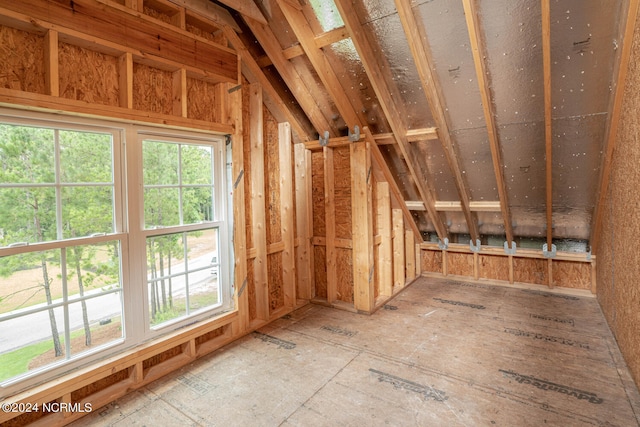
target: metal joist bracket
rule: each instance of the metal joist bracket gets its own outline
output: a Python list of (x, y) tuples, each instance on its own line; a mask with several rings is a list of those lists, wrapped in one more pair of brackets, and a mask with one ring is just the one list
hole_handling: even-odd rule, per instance
[(352, 134), (350, 129), (348, 129), (348, 137), (351, 142), (357, 142), (360, 140), (361, 136), (360, 129), (358, 125), (357, 124), (354, 128), (354, 133)]
[(476, 244), (474, 245), (472, 240), (469, 241), (470, 250), (475, 253), (476, 253), (480, 252), (481, 248), (481, 243), (480, 239), (476, 239)]
[(445, 237), (444, 240), (445, 241), (439, 240), (438, 243), (438, 247), (442, 250), (446, 250), (448, 249), (449, 239)]
[(319, 142), (320, 146), (324, 147), (328, 145), (329, 141), (329, 135), (330, 137), (329, 131), (325, 131), (323, 135), (319, 137)]
[(516, 254), (517, 248), (517, 246), (515, 242), (513, 240), (511, 243), (511, 248), (509, 248), (509, 246), (508, 242), (505, 241), (504, 244), (504, 249), (505, 253), (509, 255), (513, 255)]
[(557, 251), (556, 245), (552, 243), (552, 247), (550, 252), (548, 249), (548, 247), (547, 243), (544, 243), (542, 248), (543, 256), (546, 258), (555, 258)]

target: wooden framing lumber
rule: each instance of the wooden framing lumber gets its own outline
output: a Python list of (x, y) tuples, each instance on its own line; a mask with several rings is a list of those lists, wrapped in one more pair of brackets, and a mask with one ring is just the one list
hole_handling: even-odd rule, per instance
[(553, 207), (553, 193), (552, 189), (553, 179), (552, 145), (553, 141), (552, 126), (551, 76), (551, 63), (550, 4), (550, 0), (542, 0), (542, 30), (543, 62), (544, 86), (545, 118), (545, 130), (546, 188), (546, 221), (547, 225), (546, 238), (548, 251), (552, 251)]
[[(127, 350), (118, 355), (72, 372), (54, 381), (40, 385), (8, 398), (3, 402), (41, 404), (61, 400), (69, 399), (72, 393), (90, 386), (118, 372), (124, 372), (126, 377), (108, 387), (87, 396), (79, 404), (91, 403), (94, 408), (99, 408), (128, 393), (152, 382), (164, 375), (180, 368), (238, 338), (234, 336), (229, 325), (237, 319), (238, 313), (233, 311), (207, 323), (189, 326), (133, 349)], [(69, 411), (66, 417), (61, 413), (54, 413), (36, 421), (33, 425), (62, 426), (81, 417), (87, 413)], [(179, 348), (180, 354), (157, 364), (151, 368), (143, 369), (144, 363), (174, 348)], [(10, 420), (19, 414), (8, 412), (0, 412), (0, 425), (11, 425), (16, 424)], [(219, 335), (198, 345), (195, 341), (205, 338), (207, 334), (215, 330), (222, 331)], [(195, 348), (195, 353), (190, 353), (189, 348)]]
[(278, 125), (279, 137), (279, 151), (280, 191), (281, 203), (280, 212), (282, 228), (282, 237), (283, 247), (282, 254), (284, 303), (286, 307), (294, 307), (296, 303), (295, 281), (296, 275), (295, 271), (294, 224), (293, 187), (292, 156), (291, 128), (289, 123), (281, 123)]
[(297, 294), (298, 298), (308, 300), (312, 298), (314, 286), (312, 270), (313, 262), (313, 252), (311, 244), (313, 217), (311, 177), (312, 179), (311, 162), (311, 152), (305, 149), (304, 144), (300, 143), (294, 145), (295, 161), (295, 182), (297, 234), (296, 246), (297, 250), (296, 272), (297, 274)]
[(405, 243), (405, 253), (406, 275), (406, 280), (413, 280), (416, 276), (416, 265), (415, 267), (416, 258), (414, 254), (415, 248), (415, 243), (414, 234), (409, 230), (405, 230), (405, 235), (404, 239)]
[[(344, 26), (322, 33), (316, 35), (314, 39), (317, 48), (320, 49), (342, 40), (349, 38), (349, 34)], [(304, 55), (305, 53), (302, 47), (298, 44), (282, 50), (280, 54), (288, 60)], [(262, 67), (264, 67), (272, 64), (272, 60), (270, 56), (261, 57), (258, 61)]]
[(254, 282), (256, 298), (256, 316), (258, 320), (267, 321), (269, 317), (269, 296), (267, 262), (266, 219), (265, 215), (266, 203), (264, 178), (265, 174), (264, 161), (263, 122), (263, 99), (261, 86), (253, 82), (250, 86), (250, 124), (250, 135), (251, 175), (251, 192), (252, 228), (253, 242), (256, 255), (253, 260), (254, 266)]
[[(77, 0), (71, 3), (62, 3), (51, 0), (24, 0), (19, 2), (10, 2), (3, 5), (6, 9), (27, 15), (30, 20), (39, 20), (59, 26), (62, 33), (67, 28), (72, 28), (90, 37), (95, 37), (137, 50), (143, 54), (156, 55), (160, 52), (162, 57), (179, 64), (206, 70), (221, 77), (222, 81), (232, 82), (236, 80), (237, 72), (237, 58), (235, 53), (229, 49), (190, 35), (185, 37), (187, 33), (169, 24), (162, 25), (156, 20), (116, 4), (108, 7), (96, 0)], [(121, 29), (127, 27), (127, 32)]]
[(443, 221), (433, 207), (434, 203), (433, 189), (427, 186), (423, 170), (415, 160), (415, 156), (407, 138), (407, 127), (392, 99), (402, 99), (398, 92), (397, 87), (387, 84), (382, 76), (382, 71), (379, 64), (379, 59), (375, 55), (355, 12), (350, 2), (345, 0), (337, 0), (336, 5), (349, 32), (371, 82), (377, 97), (396, 138), (400, 150), (426, 207), (430, 218), (439, 237), (443, 240), (447, 237), (447, 231)]
[(315, 35), (306, 17), (303, 12), (284, 0), (276, 0), (281, 9), (287, 21), (291, 27), (312, 65), (326, 89), (348, 127), (352, 128), (357, 125), (361, 127), (363, 123), (366, 123), (366, 119), (357, 113), (358, 110), (344, 94), (344, 90), (339, 79), (329, 64), (321, 49), (317, 48), (315, 41)]
[[(438, 139), (436, 128), (426, 128), (422, 129), (406, 130), (406, 140), (409, 142)], [(373, 135), (373, 139), (378, 146), (383, 145), (395, 145), (397, 142), (394, 133), (385, 133)], [(333, 148), (350, 145), (352, 141), (347, 137), (331, 137), (327, 145)], [(313, 151), (318, 151), (323, 147), (319, 145), (318, 140), (308, 141), (305, 144), (306, 148)]]
[(83, 117), (91, 117), (114, 118), (127, 123), (136, 122), (154, 123), (169, 127), (191, 128), (208, 131), (219, 134), (230, 134), (234, 131), (232, 125), (215, 123), (163, 114), (98, 104), (90, 104), (86, 102), (26, 92), (0, 88), (0, 106), (38, 111), (44, 109), (70, 112)]
[(368, 313), (373, 311), (375, 304), (373, 273), (374, 266), (373, 221), (372, 167), (368, 141), (353, 142), (350, 148), (351, 187), (352, 207), (352, 230), (353, 264), (354, 306), (356, 310)]
[(410, 129), (406, 131), (406, 137), (409, 142), (415, 142), (425, 140), (435, 140), (439, 138), (437, 128), (431, 127), (432, 128), (414, 129)]
[(331, 305), (337, 298), (337, 265), (336, 242), (336, 220), (334, 170), (334, 153), (332, 148), (325, 147), (323, 150), (324, 180), (325, 225), (326, 235), (326, 261), (327, 283), (327, 302)]
[(441, 250), (436, 244), (423, 242), (420, 246), (422, 253), (437, 253), (441, 256), (423, 255), (430, 260), (438, 260), (427, 263), (428, 268), (422, 271), (422, 275), (433, 276), (446, 276), (450, 275), (481, 282), (490, 279), (492, 283), (515, 284), (531, 284), (556, 289), (576, 289), (586, 294), (594, 294), (595, 270), (596, 260), (592, 258), (588, 260), (584, 254), (564, 252), (559, 252), (555, 258), (545, 258), (539, 250), (525, 249), (519, 249), (516, 254), (506, 254), (502, 248), (483, 247), (480, 253), (472, 252), (468, 245), (456, 244), (450, 244), (447, 250)]
[(264, 25), (247, 18), (246, 22), (256, 38), (272, 61), (274, 65), (282, 77), (287, 83), (288, 87), (311, 122), (318, 133), (329, 130), (331, 136), (338, 136), (339, 132), (324, 115), (317, 102), (313, 97), (306, 86), (297, 70), (289, 60), (285, 57), (276, 37), (268, 25)]
[(133, 56), (129, 51), (119, 56), (118, 61), (119, 96), (119, 107), (133, 109)]
[(341, 26), (332, 30), (316, 35), (314, 39), (317, 48), (320, 49), (324, 47), (328, 46), (332, 44), (349, 38), (349, 33), (345, 26)]
[(185, 8), (185, 10), (193, 14), (198, 15), (221, 26), (227, 26), (232, 28), (238, 32), (242, 31), (231, 15), (226, 9), (207, 0), (168, 0), (172, 3)]
[(245, 186), (243, 136), (242, 107), (242, 89), (229, 92), (232, 84), (221, 84), (227, 93), (225, 97), (228, 101), (226, 122), (233, 123), (235, 131), (232, 136), (232, 153), (233, 207), (234, 277), (234, 284), (236, 303), (239, 312), (238, 321), (234, 323), (234, 332), (239, 334), (247, 332), (249, 325), (249, 312), (248, 293), (245, 286), (247, 279), (247, 258), (245, 212)]
[(376, 184), (376, 198), (377, 214), (376, 227), (377, 225), (376, 235), (380, 237), (380, 242), (378, 246), (378, 257), (376, 265), (377, 269), (377, 275), (379, 286), (379, 293), (383, 296), (391, 296), (393, 293), (393, 271), (392, 264), (393, 260), (392, 229), (392, 210), (390, 188), (390, 184), (385, 181), (378, 181)]
[(220, 2), (233, 9), (237, 11), (244, 16), (248, 18), (253, 19), (261, 23), (266, 24), (267, 22), (264, 16), (260, 10), (252, 0), (219, 0)]
[[(501, 212), (501, 201), (473, 201), (469, 203), (469, 209), (474, 212)], [(438, 211), (462, 211), (461, 203), (456, 201), (435, 201), (435, 209)], [(425, 209), (424, 203), (420, 201), (406, 201), (405, 204), (409, 210), (416, 210), (420, 211)]]
[(416, 236), (417, 241), (422, 242), (422, 236), (409, 210), (403, 202), (404, 200), (400, 189), (382, 154), (374, 141), (373, 135), (370, 132), (369, 128), (365, 127), (364, 132), (367, 140), (370, 144), (370, 149), (374, 167), (381, 171), (386, 181), (389, 185), (391, 193), (400, 207), (406, 220)]
[(242, 73), (248, 78), (250, 82), (259, 83), (272, 103), (274, 108), (288, 119), (287, 121), (291, 124), (293, 130), (302, 141), (307, 141), (312, 139), (305, 128), (291, 112), (269, 80), (264, 74), (259, 66), (234, 30), (230, 27), (224, 25), (223, 32), (237, 51), (241, 59)]
[(173, 114), (177, 116), (187, 117), (187, 75), (185, 69), (179, 69), (173, 73)]
[(448, 125), (438, 81), (433, 72), (431, 53), (427, 43), (427, 37), (422, 23), (416, 17), (413, 11), (410, 0), (395, 0), (397, 10), (409, 43), (413, 59), (416, 65), (424, 91), (438, 129), (438, 135), (443, 147), (451, 171), (455, 182), (471, 239), (475, 241), (480, 238), (478, 227), (477, 215), (469, 209), (470, 196), (468, 188), (463, 178), (458, 158), (452, 143)]
[(500, 202), (500, 209), (502, 214), (507, 244), (511, 247), (513, 240), (513, 229), (506, 185), (503, 172), (504, 168), (500, 144), (497, 132), (497, 127), (495, 119), (495, 111), (489, 83), (485, 60), (486, 56), (484, 39), (481, 32), (478, 14), (476, 4), (476, 0), (463, 0), (463, 3), (470, 41), (474, 59), (475, 68), (481, 95), (485, 121), (487, 129), (493, 164), (494, 173)]
[(607, 123), (604, 152), (600, 169), (599, 187), (597, 191), (596, 202), (592, 220), (590, 239), (591, 251), (594, 255), (598, 252), (603, 218), (611, 173), (612, 161), (617, 139), (618, 125), (621, 115), (628, 69), (632, 49), (634, 32), (640, 4), (640, 0), (630, 0), (627, 12), (619, 64), (617, 66), (614, 94)]
[(60, 96), (59, 87), (59, 55), (58, 32), (50, 29), (45, 36), (45, 50), (44, 54), (45, 64), (45, 76), (46, 94), (53, 96)]
[(394, 278), (393, 285), (393, 290), (394, 294), (398, 290), (404, 287), (406, 279), (405, 250), (405, 231), (402, 211), (399, 209), (393, 209), (392, 214), (393, 234), (392, 232), (393, 252), (393, 274)]

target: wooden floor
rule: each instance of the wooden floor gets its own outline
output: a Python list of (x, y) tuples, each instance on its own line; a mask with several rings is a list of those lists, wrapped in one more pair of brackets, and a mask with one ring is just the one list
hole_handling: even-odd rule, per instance
[(74, 426), (94, 425), (267, 426), (541, 426), (639, 426), (640, 397), (594, 298), (430, 278), (421, 278), (371, 317), (315, 305), (307, 306), (189, 366), (75, 422)]

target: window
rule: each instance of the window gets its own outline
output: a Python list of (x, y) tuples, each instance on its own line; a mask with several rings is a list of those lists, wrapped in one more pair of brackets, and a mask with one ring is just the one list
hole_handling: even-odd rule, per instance
[(77, 119), (71, 123), (61, 122), (59, 116), (32, 114), (27, 118), (17, 116), (10, 110), (0, 109), (0, 331), (0, 397), (191, 323), (231, 309), (233, 303), (229, 269), (231, 265), (225, 185), (225, 146), (221, 139), (206, 135), (177, 132), (165, 134), (132, 125), (115, 127), (111, 124)]
[(175, 320), (203, 312), (229, 303), (219, 291), (219, 253), (221, 229), (221, 198), (217, 197), (215, 183), (223, 168), (220, 147), (189, 141), (162, 140), (143, 136), (144, 223), (146, 231), (146, 241), (149, 319), (150, 326), (155, 329)]
[(55, 363), (68, 360), (100, 346), (122, 340), (122, 304), (121, 249), (114, 212), (120, 207), (115, 195), (114, 174), (121, 166), (114, 162), (117, 134), (86, 130), (73, 130), (3, 123), (0, 127), (0, 246), (4, 247), (0, 261), (0, 326), (3, 338), (0, 342), (0, 381)]

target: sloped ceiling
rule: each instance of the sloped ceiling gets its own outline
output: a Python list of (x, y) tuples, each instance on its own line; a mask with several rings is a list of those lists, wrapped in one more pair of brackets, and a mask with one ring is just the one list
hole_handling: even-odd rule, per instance
[(241, 30), (240, 36), (289, 105), (303, 119), (297, 139), (312, 140), (328, 131), (331, 137), (343, 136), (356, 127), (368, 127), (375, 137), (425, 239), (466, 243), (480, 239), (483, 244), (502, 246), (503, 242), (516, 242), (518, 246), (559, 245), (558, 250), (589, 251), (594, 238), (600, 192), (606, 177), (601, 176), (616, 118), (615, 101), (621, 70), (627, 66), (622, 48), (637, 10), (637, 0), (337, 0), (247, 0), (222, 2), (237, 10), (233, 14)]

